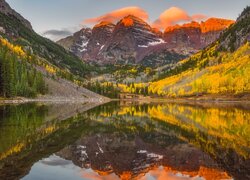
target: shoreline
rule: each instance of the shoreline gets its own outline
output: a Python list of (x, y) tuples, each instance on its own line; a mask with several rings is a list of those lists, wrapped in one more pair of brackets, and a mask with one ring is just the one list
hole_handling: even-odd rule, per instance
[(250, 104), (250, 97), (245, 98), (228, 96), (205, 96), (193, 97), (171, 98), (158, 98), (148, 97), (136, 99), (120, 99), (100, 98), (94, 98), (72, 97), (64, 97), (50, 96), (46, 96), (44, 97), (32, 98), (28, 98), (20, 97), (8, 99), (6, 98), (0, 98), (0, 104), (19, 104), (32, 103), (32, 102), (36, 103), (40, 102), (45, 103), (93, 103), (93, 102), (102, 104), (107, 103), (113, 101), (123, 101), (140, 102), (147, 103), (147, 102), (158, 103), (156, 102), (163, 103), (243, 103)]
[(20, 97), (8, 99), (0, 99), (0, 105), (11, 104), (18, 104), (33, 103), (40, 103), (38, 102), (45, 103), (98, 103), (102, 104), (107, 103), (113, 100), (109, 99), (110, 98), (94, 98), (70, 97), (60, 97), (52, 96), (50, 97), (46, 97), (32, 98), (28, 98)]
[(149, 102), (172, 103), (245, 103), (250, 104), (250, 96), (248, 93), (248, 95), (241, 97), (232, 96), (228, 95), (217, 95), (201, 96), (195, 97), (197, 96), (185, 97), (179, 97), (175, 98), (165, 97), (149, 97), (134, 99), (115, 99), (118, 101), (132, 101), (145, 102)]

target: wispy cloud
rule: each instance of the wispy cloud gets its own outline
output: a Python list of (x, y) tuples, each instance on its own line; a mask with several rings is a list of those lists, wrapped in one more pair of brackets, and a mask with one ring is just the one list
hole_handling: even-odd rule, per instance
[(83, 24), (94, 24), (98, 23), (102, 21), (108, 21), (114, 23), (116, 23), (118, 21), (122, 18), (128, 15), (134, 15), (146, 21), (148, 20), (148, 13), (144, 10), (138, 7), (127, 7), (125, 8), (119, 9), (108, 13), (101, 16), (87, 19), (86, 18), (83, 22)]
[(190, 15), (184, 10), (180, 8), (176, 7), (171, 7), (162, 13), (158, 19), (153, 23), (153, 26), (160, 29), (165, 29), (166, 27), (174, 25), (179, 23), (193, 21), (199, 21), (204, 20), (208, 18), (206, 15), (200, 14)]
[(48, 30), (40, 34), (43, 36), (54, 41), (57, 41), (61, 39), (71, 35), (82, 28), (82, 26), (77, 27), (65, 28), (58, 30), (54, 29)]
[[(83, 20), (82, 24), (78, 27), (64, 28), (60, 30), (52, 29), (41, 33), (43, 36), (48, 38), (54, 41), (57, 41), (63, 38), (71, 35), (75, 32), (79, 30), (84, 26), (82, 25), (94, 25), (103, 21), (106, 21), (114, 23), (118, 22), (119, 20), (128, 15), (133, 15), (138, 17), (146, 21), (149, 21), (149, 16), (147, 12), (141, 8), (139, 7), (133, 6), (131, 7), (127, 7), (112, 11), (101, 16), (96, 17)], [(202, 14), (198, 14), (190, 15), (184, 10), (180, 8), (176, 7), (171, 7), (163, 12), (159, 17), (159, 18), (152, 23), (153, 28), (154, 27), (162, 30), (169, 26), (171, 26), (180, 23), (194, 21), (200, 21), (204, 20), (208, 18), (206, 15)]]

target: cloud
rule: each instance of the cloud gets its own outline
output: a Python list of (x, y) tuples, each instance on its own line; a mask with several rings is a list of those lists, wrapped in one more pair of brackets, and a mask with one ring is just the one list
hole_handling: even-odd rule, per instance
[(81, 29), (81, 26), (78, 27), (64, 28), (60, 30), (52, 29), (53, 30), (48, 30), (40, 34), (43, 36), (54, 41), (57, 41), (68, 36), (70, 36), (77, 31)]
[(50, 30), (46, 31), (42, 34), (45, 36), (64, 36), (71, 35), (71, 32), (67, 30)]
[(61, 158), (55, 155), (54, 155), (50, 156), (50, 157), (40, 161), (40, 163), (48, 166), (59, 166), (64, 167), (68, 165), (71, 165), (72, 163), (72, 162)]
[(115, 23), (121, 19), (122, 18), (128, 15), (134, 15), (146, 21), (148, 20), (148, 13), (144, 10), (138, 7), (128, 7), (120, 9), (119, 9), (108, 13), (104, 15), (97, 17), (83, 20), (83, 24), (94, 24), (98, 23), (102, 21), (108, 21), (114, 23)]
[(166, 27), (174, 25), (180, 23), (191, 21), (199, 21), (203, 20), (207, 18), (207, 16), (202, 14), (190, 15), (184, 10), (180, 8), (176, 7), (171, 7), (162, 13), (158, 19), (153, 23), (153, 27), (155, 27), (161, 29), (165, 29)]

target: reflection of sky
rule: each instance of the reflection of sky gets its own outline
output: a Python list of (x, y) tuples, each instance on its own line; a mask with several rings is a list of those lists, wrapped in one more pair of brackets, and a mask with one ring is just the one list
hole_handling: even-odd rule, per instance
[(144, 177), (140, 180), (203, 180), (205, 179), (200, 177), (196, 177), (190, 178), (189, 176), (183, 175), (180, 173), (175, 174), (168, 172), (167, 171), (162, 168), (164, 167), (161, 167), (157, 169), (152, 171), (148, 172), (145, 177)]
[(41, 163), (42, 164), (50, 166), (57, 166), (66, 167), (68, 165), (72, 164), (72, 162), (67, 160), (62, 159), (57, 156), (53, 155), (55, 156), (51, 156), (48, 158), (40, 161)]
[(85, 180), (119, 180), (119, 177), (117, 175), (113, 174), (105, 175), (107, 176), (102, 176), (102, 177), (97, 174), (99, 173), (97, 173), (92, 170), (83, 170), (82, 173), (82, 178)]
[[(46, 158), (34, 164), (29, 174), (22, 179), (23, 180), (119, 180), (118, 176), (114, 174), (110, 174), (102, 177), (98, 175), (99, 174), (90, 169), (82, 169), (76, 166), (70, 161), (61, 158), (55, 155), (53, 155), (48, 158)], [(183, 175), (180, 173), (174, 174), (166, 171), (163, 167), (159, 167), (158, 169), (148, 172), (145, 176), (140, 179), (143, 180), (203, 180), (203, 178), (197, 177), (190, 178), (190, 177)]]
[(33, 166), (30, 172), (27, 176), (22, 179), (25, 180), (68, 180), (72, 179), (77, 180), (82, 180), (80, 173), (81, 169), (80, 168), (76, 166), (70, 161), (65, 160), (57, 156), (53, 155), (48, 158), (42, 160), (33, 165)]

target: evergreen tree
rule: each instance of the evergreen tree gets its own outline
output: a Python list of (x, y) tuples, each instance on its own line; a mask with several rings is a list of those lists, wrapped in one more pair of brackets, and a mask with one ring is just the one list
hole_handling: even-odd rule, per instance
[(38, 94), (44, 94), (47, 92), (47, 88), (42, 74), (38, 72), (37, 71), (32, 65), (25, 60), (21, 59), (15, 54), (10, 50), (5, 47), (0, 47), (0, 94), (1, 96), (9, 98), (17, 96), (31, 97), (35, 97)]

